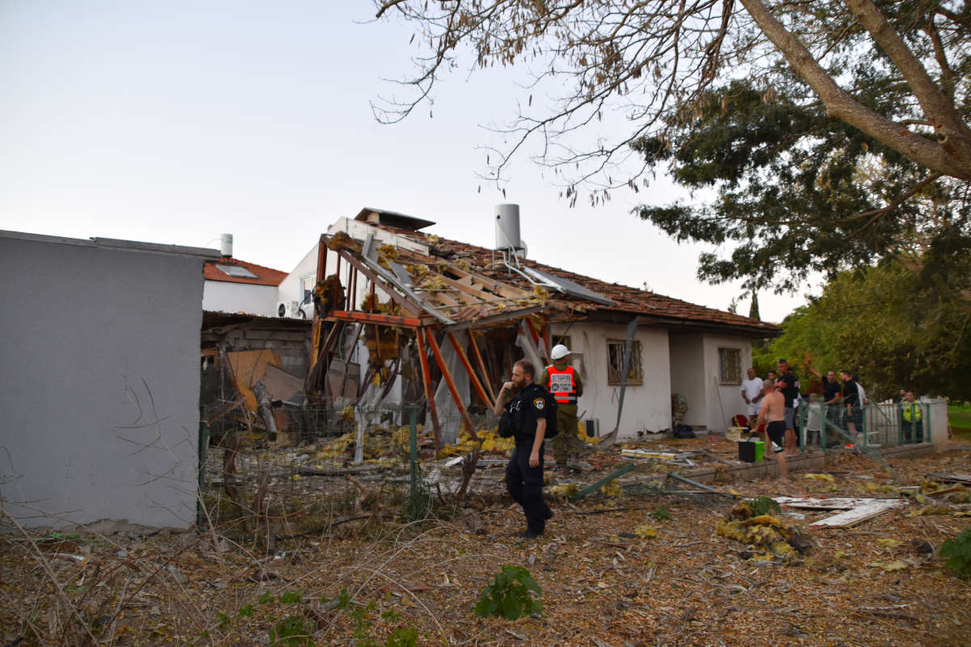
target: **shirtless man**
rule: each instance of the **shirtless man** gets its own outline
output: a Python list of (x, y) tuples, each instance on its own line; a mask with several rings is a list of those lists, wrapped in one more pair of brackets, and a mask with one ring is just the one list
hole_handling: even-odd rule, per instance
[(777, 382), (770, 378), (763, 381), (766, 393), (762, 400), (762, 404), (755, 428), (766, 422), (766, 430), (769, 441), (767, 452), (770, 447), (777, 456), (780, 470), (780, 478), (788, 481), (784, 448), (786, 429), (785, 411), (786, 399), (781, 390), (785, 385), (781, 380)]

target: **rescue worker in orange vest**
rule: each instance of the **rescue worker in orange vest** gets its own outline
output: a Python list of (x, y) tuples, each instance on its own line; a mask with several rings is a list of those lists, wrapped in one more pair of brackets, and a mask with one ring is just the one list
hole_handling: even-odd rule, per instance
[(564, 344), (557, 344), (551, 349), (550, 357), (554, 363), (543, 371), (537, 383), (546, 386), (557, 402), (557, 423), (558, 435), (550, 441), (553, 449), (554, 457), (559, 468), (579, 470), (579, 460), (580, 442), (578, 434), (577, 403), (583, 391), (582, 383), (579, 374), (573, 367), (568, 365), (567, 359), (571, 352)]

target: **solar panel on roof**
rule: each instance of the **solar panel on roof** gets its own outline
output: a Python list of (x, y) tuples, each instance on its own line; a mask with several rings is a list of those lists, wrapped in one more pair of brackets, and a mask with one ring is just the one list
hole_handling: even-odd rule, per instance
[(254, 279), (259, 278), (254, 273), (244, 267), (233, 265), (216, 264), (216, 267), (221, 271), (231, 277), (244, 278), (250, 278)]
[(615, 306), (616, 302), (608, 298), (590, 290), (568, 279), (543, 272), (534, 268), (524, 266), (523, 270), (534, 278), (547, 284), (565, 294), (609, 306)]

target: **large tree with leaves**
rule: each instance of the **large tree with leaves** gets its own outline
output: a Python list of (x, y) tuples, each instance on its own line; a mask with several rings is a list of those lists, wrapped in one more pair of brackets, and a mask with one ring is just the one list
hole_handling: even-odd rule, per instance
[[(742, 80), (706, 92), (690, 111), (671, 116), (669, 133), (634, 143), (650, 165), (667, 164), (675, 181), (693, 190), (714, 189), (717, 196), (712, 200), (641, 206), (637, 213), (679, 240), (693, 240), (735, 247), (728, 258), (705, 252), (700, 259), (699, 277), (714, 282), (743, 278), (753, 290), (773, 284), (779, 289), (792, 289), (813, 270), (833, 276), (839, 271), (896, 258), (929, 281), (971, 251), (971, 183), (926, 172), (918, 163), (855, 127), (833, 118), (801, 79), (780, 70), (775, 87), (767, 93)], [(857, 95), (870, 106), (885, 107), (905, 100), (904, 91), (864, 57), (845, 73), (858, 84)], [(968, 283), (951, 284), (971, 303)]]
[[(471, 48), (470, 69), (525, 63), (534, 69), (540, 88), (558, 88), (561, 94), (533, 109), (531, 99), (507, 133), (514, 135), (494, 170), (499, 178), (508, 158), (532, 137), (543, 139), (539, 161), (566, 169), (567, 194), (575, 195), (578, 180), (595, 180), (603, 190), (635, 182), (645, 167), (614, 176), (611, 165), (629, 154), (632, 141), (662, 137), (671, 127), (673, 114), (693, 109), (711, 88), (741, 73), (768, 91), (781, 63), (806, 82), (829, 116), (847, 123), (916, 164), (928, 178), (942, 175), (971, 182), (971, 129), (968, 118), (971, 12), (964, 0), (819, 0), (802, 3), (774, 0), (561, 0), (375, 0), (379, 17), (395, 14), (414, 24), (421, 53), (415, 57), (417, 74), (404, 82), (416, 92), (402, 100), (378, 106), (379, 115), (386, 120), (400, 119), (433, 93), (435, 80), (459, 64), (461, 50)], [(850, 72), (853, 61), (864, 56), (882, 83), (904, 89), (898, 102), (874, 105), (859, 95), (859, 77)], [(626, 135), (611, 140), (598, 133), (593, 146), (576, 148), (567, 136), (583, 130), (596, 132), (599, 118), (611, 108), (621, 108), (633, 125)], [(593, 191), (590, 198), (595, 202), (605, 194)]]
[(942, 395), (963, 399), (971, 399), (971, 315), (956, 294), (953, 283), (967, 284), (966, 275), (971, 269), (967, 260), (936, 281), (921, 280), (919, 275), (895, 260), (861, 271), (845, 271), (825, 286), (822, 295), (794, 312), (782, 324), (783, 334), (764, 347), (755, 350), (753, 360), (769, 366), (779, 357), (786, 357), (808, 387), (811, 376), (804, 368), (808, 359), (819, 372), (846, 370), (858, 375), (873, 400), (896, 395), (901, 387), (914, 390), (919, 394)]

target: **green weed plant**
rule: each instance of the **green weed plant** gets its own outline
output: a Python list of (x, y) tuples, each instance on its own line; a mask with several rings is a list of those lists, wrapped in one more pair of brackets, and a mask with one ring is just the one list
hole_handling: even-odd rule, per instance
[(945, 541), (942, 545), (940, 551), (940, 556), (949, 558), (944, 567), (951, 571), (960, 578), (966, 580), (971, 579), (971, 527), (966, 527), (956, 538)]
[(515, 620), (524, 615), (540, 614), (542, 610), (542, 602), (533, 598), (530, 592), (541, 595), (541, 588), (525, 568), (508, 564), (503, 566), (502, 570), (484, 589), (475, 608), (475, 612), (479, 617), (500, 616), (508, 620)]
[(760, 516), (774, 512), (779, 513), (781, 509), (778, 503), (769, 497), (759, 496), (753, 499), (745, 501), (744, 504), (749, 510), (752, 516)]

